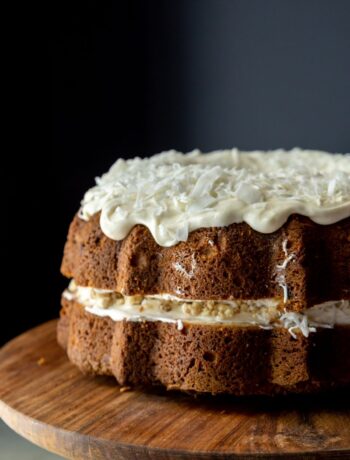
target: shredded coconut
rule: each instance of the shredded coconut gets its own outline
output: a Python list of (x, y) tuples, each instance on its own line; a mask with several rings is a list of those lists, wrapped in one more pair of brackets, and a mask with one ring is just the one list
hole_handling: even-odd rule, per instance
[(283, 291), (283, 300), (285, 304), (288, 301), (289, 297), (288, 287), (286, 281), (285, 275), (285, 271), (289, 263), (296, 257), (294, 253), (288, 254), (288, 250), (287, 248), (288, 244), (288, 240), (286, 238), (282, 243), (282, 249), (285, 256), (285, 258), (282, 264), (277, 264), (275, 269), (276, 275), (276, 280)]
[(243, 152), (233, 149), (203, 154), (197, 150), (186, 155), (172, 150), (148, 158), (127, 160), (119, 159), (106, 174), (96, 180), (96, 186), (87, 191), (82, 202), (79, 216), (86, 220), (101, 210), (101, 228), (108, 237), (117, 240), (123, 239), (135, 224), (142, 224), (148, 227), (158, 244), (168, 246), (187, 240), (189, 232), (201, 227), (222, 226), (245, 221), (255, 230), (265, 233), (270, 233), (280, 228), (291, 214), (296, 213), (308, 216), (318, 224), (330, 224), (350, 216), (350, 154), (330, 154), (323, 152), (294, 149), (289, 152), (281, 150), (265, 152)]

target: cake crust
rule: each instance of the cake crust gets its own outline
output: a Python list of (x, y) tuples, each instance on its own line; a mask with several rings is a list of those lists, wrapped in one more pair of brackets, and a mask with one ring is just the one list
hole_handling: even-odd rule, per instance
[(316, 224), (306, 217), (294, 215), (278, 231), (268, 234), (256, 232), (245, 223), (233, 224), (226, 227), (203, 228), (190, 233), (188, 240), (171, 247), (158, 246), (147, 228), (137, 224), (123, 241), (115, 241), (103, 234), (99, 222), (100, 215), (96, 213), (88, 222), (75, 216), (70, 227), (61, 270), (66, 277), (75, 279), (78, 285), (118, 291), (126, 295), (147, 295), (167, 293), (178, 297), (204, 300), (282, 298), (286, 310), (299, 311), (319, 303), (330, 300), (350, 299), (350, 218), (331, 225), (324, 226)]
[(90, 314), (79, 303), (62, 298), (61, 314), (57, 331), (59, 344), (67, 351), (69, 359), (85, 374), (114, 376), (119, 384), (144, 387), (162, 386), (171, 389), (201, 393), (228, 393), (238, 395), (268, 395), (318, 391), (350, 384), (350, 356), (347, 351), (350, 335), (350, 326), (338, 326), (333, 329), (321, 329), (307, 338), (298, 333), (296, 340), (283, 328), (267, 330), (252, 326), (242, 327), (214, 324), (207, 325), (184, 323), (183, 329), (179, 330), (176, 325), (157, 321), (114, 321), (107, 317), (100, 317)]

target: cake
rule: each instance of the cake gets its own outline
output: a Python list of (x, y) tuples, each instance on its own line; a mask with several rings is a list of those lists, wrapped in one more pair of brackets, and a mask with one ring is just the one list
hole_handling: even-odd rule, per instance
[(350, 385), (350, 159), (350, 155), (294, 149), (290, 151), (244, 152), (233, 149), (204, 154), (196, 150), (186, 155), (172, 150), (149, 158), (119, 159), (86, 194), (69, 230), (61, 270), (70, 282), (62, 297), (62, 307), (57, 329), (58, 341), (66, 351), (70, 361), (86, 374), (114, 376), (120, 385), (128, 387), (161, 387), (196, 393), (247, 395), (266, 395), (316, 392)]

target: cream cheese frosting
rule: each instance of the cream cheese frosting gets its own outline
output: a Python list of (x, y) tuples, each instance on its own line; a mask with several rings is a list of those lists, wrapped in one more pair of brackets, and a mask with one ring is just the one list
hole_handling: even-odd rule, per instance
[(319, 151), (303, 150), (296, 148), (290, 151), (283, 150), (243, 152), (236, 149), (217, 151), (205, 154), (198, 150), (185, 154), (173, 150), (155, 155), (150, 158), (118, 159), (106, 174), (96, 180), (96, 186), (87, 191), (81, 204), (79, 216), (86, 221), (97, 212), (101, 212), (100, 223), (103, 232), (111, 239), (118, 240), (124, 239), (135, 224), (143, 224), (148, 228), (159, 245), (171, 246), (181, 241), (186, 241), (190, 232), (201, 227), (224, 226), (234, 223), (245, 222), (258, 232), (267, 233), (275, 231), (283, 225), (291, 214), (303, 215), (322, 225), (332, 224), (350, 216), (350, 154), (331, 154)]
[(275, 327), (283, 327), (289, 330), (291, 335), (296, 339), (296, 332), (300, 331), (306, 337), (318, 327), (323, 328), (331, 328), (337, 325), (350, 325), (350, 302), (346, 300), (332, 301), (316, 305), (300, 313), (284, 311), (278, 299), (239, 300), (231, 301), (209, 301), (182, 299), (167, 294), (148, 296), (124, 296), (117, 292), (86, 287), (78, 286), (72, 281), (68, 290), (64, 291), (63, 296), (68, 300), (75, 300), (85, 307), (88, 312), (101, 317), (109, 317), (115, 321), (140, 321), (144, 320), (176, 323), (178, 328), (182, 330), (184, 322), (191, 322), (209, 324), (228, 324), (240, 326), (253, 325), (268, 329)]

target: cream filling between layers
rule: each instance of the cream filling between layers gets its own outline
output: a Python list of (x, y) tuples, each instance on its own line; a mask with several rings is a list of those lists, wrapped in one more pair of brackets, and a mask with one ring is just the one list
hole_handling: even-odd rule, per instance
[(350, 302), (346, 300), (330, 301), (313, 306), (302, 313), (287, 312), (281, 308), (281, 300), (271, 298), (252, 300), (229, 300), (210, 301), (183, 299), (167, 294), (148, 296), (125, 296), (114, 291), (77, 286), (73, 280), (62, 295), (68, 300), (75, 300), (86, 308), (88, 312), (101, 317), (109, 317), (115, 321), (127, 320), (132, 321), (140, 321), (144, 320), (176, 323), (179, 330), (183, 328), (183, 322), (204, 323), (219, 323), (237, 325), (253, 325), (268, 329), (279, 327), (286, 328), (295, 339), (298, 330), (306, 337), (318, 327), (323, 328), (332, 328), (336, 325), (350, 325)]

